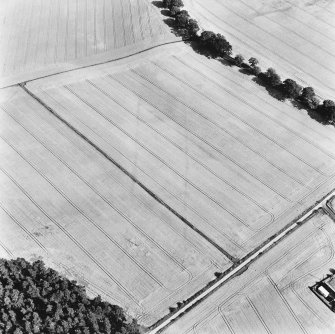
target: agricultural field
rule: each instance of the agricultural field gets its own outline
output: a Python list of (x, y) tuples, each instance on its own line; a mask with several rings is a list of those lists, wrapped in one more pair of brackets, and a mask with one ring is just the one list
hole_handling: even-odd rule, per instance
[[(184, 43), (170, 31), (161, 2), (148, 0), (0, 0), (0, 258), (23, 257), (30, 261), (41, 259), (49, 266), (85, 286), (91, 296), (101, 295), (103, 299), (120, 306), (143, 326), (149, 327), (169, 314), (171, 310), (204, 288), (213, 280), (241, 267), (248, 270), (230, 280), (165, 330), (165, 334), (208, 333), (335, 333), (334, 314), (308, 289), (334, 268), (335, 219), (335, 198), (308, 218), (301, 226), (250, 265), (244, 266), (261, 248), (300, 217), (307, 216), (306, 212), (335, 188), (335, 139), (334, 124), (321, 124), (311, 117), (310, 112), (274, 98), (244, 70), (223, 60), (210, 59), (197, 53), (192, 43)], [(332, 18), (335, 14), (335, 3), (327, 0), (235, 0), (184, 0), (185, 7), (204, 29), (222, 33), (233, 46), (234, 56), (238, 53), (259, 59), (262, 70), (273, 67), (283, 79), (290, 77), (305, 86), (312, 86), (322, 99), (335, 99), (335, 27)]]
[(263, 90), (235, 68), (229, 68), (214, 60), (209, 60), (195, 53), (186, 46), (177, 45), (180, 53), (156, 56), (131, 63), (125, 62), (119, 66), (106, 64), (92, 70), (78, 71), (28, 83), (27, 87), (60, 116), (101, 149), (172, 208), (215, 243), (217, 247), (232, 259), (241, 258), (291, 221), (334, 187), (335, 159), (334, 151), (335, 135), (332, 127), (319, 124), (291, 106), (273, 99)]
[(0, 0), (0, 86), (5, 86), (70, 69), (123, 57), (153, 46), (176, 40), (162, 20), (159, 9), (146, 0), (24, 0), (14, 0), (8, 1)]
[(226, 257), (141, 188), (112, 163), (73, 131), (60, 121), (19, 87), (0, 90), (1, 118), (0, 149), (2, 157), (0, 163), (0, 220), (1, 224), (0, 245), (0, 257), (23, 257), (29, 260), (42, 259), (50, 266), (86, 286), (91, 295), (100, 294), (107, 300), (124, 308), (144, 325), (150, 325), (167, 313), (169, 306), (189, 297), (213, 279), (215, 272), (222, 272), (232, 265)]
[(335, 71), (335, 26), (334, 22), (335, 8), (335, 2), (330, 0), (286, 0), (282, 1), (274, 0), (209, 0), (205, 2), (200, 0), (184, 0), (185, 5), (192, 17), (198, 20), (202, 28), (222, 33), (233, 46), (234, 53), (241, 53), (245, 58), (256, 57), (260, 62), (261, 69), (265, 70), (269, 67), (274, 67), (282, 78), (291, 78), (305, 86), (313, 86), (322, 99), (335, 99), (335, 83), (334, 79)]
[(335, 316), (309, 288), (329, 273), (330, 268), (334, 268), (334, 254), (335, 226), (334, 221), (321, 210), (315, 214), (301, 227), (251, 265), (246, 272), (228, 282), (209, 297), (165, 330), (163, 334), (194, 334), (259, 333), (335, 333)]
[(328, 206), (334, 213), (335, 215), (335, 197), (334, 197), (328, 202)]

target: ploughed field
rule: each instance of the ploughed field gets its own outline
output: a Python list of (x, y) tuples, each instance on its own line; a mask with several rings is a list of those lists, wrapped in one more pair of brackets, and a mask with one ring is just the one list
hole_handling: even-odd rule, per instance
[(236, 69), (223, 66), (217, 61), (207, 59), (196, 54), (185, 46), (183, 51), (176, 55), (159, 56), (133, 64), (127, 63), (119, 67), (104, 65), (81, 74), (81, 70), (30, 83), (26, 86), (57, 113), (107, 154), (214, 243), (216, 247), (232, 258), (241, 258), (283, 227), (295, 217), (334, 187), (335, 159), (334, 149), (335, 135), (332, 126), (322, 126), (297, 110), (272, 98)]
[(1, 0), (0, 5), (0, 85), (4, 86), (61, 71), (109, 60), (128, 55), (149, 47), (165, 42), (176, 40), (162, 20), (159, 9), (146, 0), (61, 0), (17, 0), (5, 1)]
[(320, 211), (313, 216), (300, 228), (251, 265), (246, 272), (230, 281), (164, 331), (165, 334), (176, 333), (180, 334), (193, 333), (201, 334), (256, 333), (335, 333), (334, 315), (309, 288), (325, 276), (334, 265), (334, 251), (335, 229), (334, 222), (324, 212)]
[(215, 272), (222, 272), (231, 265), (230, 261), (215, 248), (149, 195), (90, 145), (55, 117), (20, 88), (15, 87), (1, 91), (1, 130), (0, 147), (2, 158), (0, 162), (0, 218), (1, 224), (0, 257), (24, 257), (30, 260), (41, 258), (49, 265), (86, 286), (89, 292), (101, 295), (109, 301), (123, 307), (132, 315), (136, 316), (143, 325), (150, 325), (167, 313), (169, 306), (189, 297), (213, 279)]
[(305, 86), (313, 86), (318, 94), (324, 99), (334, 99), (335, 83), (334, 79), (335, 71), (335, 26), (334, 22), (335, 4), (333, 0), (285, 0), (281, 1), (275, 0), (209, 0), (205, 2), (200, 0), (185, 0), (185, 5), (193, 18), (197, 19), (202, 28), (222, 33), (232, 45), (234, 53), (241, 53), (245, 58), (256, 57), (260, 62), (260, 66), (264, 71), (269, 67), (274, 67), (283, 79), (290, 78)]

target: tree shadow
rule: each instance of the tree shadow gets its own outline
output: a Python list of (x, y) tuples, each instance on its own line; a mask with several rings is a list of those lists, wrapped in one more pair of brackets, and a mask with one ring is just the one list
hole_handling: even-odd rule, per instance
[(158, 8), (164, 8), (163, 3), (163, 1), (152, 1), (152, 4)]
[[(229, 56), (222, 57), (215, 51), (205, 46), (200, 40), (199, 36), (191, 38), (189, 37), (186, 29), (177, 28), (175, 24), (175, 19), (171, 17), (170, 11), (163, 7), (163, 1), (152, 1), (152, 4), (161, 10), (161, 14), (166, 17), (162, 21), (170, 28), (172, 33), (177, 37), (181, 37), (184, 43), (191, 47), (194, 52), (209, 59), (217, 59), (222, 65), (231, 67), (236, 65), (235, 59)], [(265, 88), (269, 95), (279, 101), (283, 102), (287, 99), (287, 95), (283, 91), (280, 86), (274, 87), (270, 85), (266, 77), (262, 73), (258, 76), (255, 75), (251, 67), (246, 63), (242, 63), (239, 67), (239, 72), (249, 76), (253, 76), (255, 77), (251, 80), (260, 86)], [(299, 110), (304, 109), (312, 119), (324, 125), (330, 124), (328, 119), (320, 113), (320, 109), (314, 110), (297, 100), (290, 99), (293, 106)]]
[(163, 22), (170, 28), (172, 33), (176, 36), (179, 37), (183, 37), (183, 32), (176, 28), (175, 24), (175, 20), (173, 18), (169, 17), (170, 18), (163, 19)]
[(261, 77), (258, 76), (258, 77), (253, 78), (252, 81), (253, 81), (260, 86), (265, 88), (269, 95), (278, 100), (282, 102), (285, 101), (286, 97), (284, 93), (279, 89), (272, 87), (271, 86), (268, 82)]
[(201, 42), (197, 39), (189, 39), (183, 41), (188, 45), (197, 53), (210, 59), (217, 58), (218, 56), (219, 55), (206, 47), (205, 48)]
[(160, 11), (163, 16), (167, 17), (171, 17), (171, 14), (169, 10), (167, 9), (163, 9)]
[(243, 62), (240, 66), (239, 72), (246, 75), (250, 76), (254, 76), (253, 70), (252, 69), (248, 64), (244, 63)]
[(293, 106), (299, 110), (306, 110), (308, 115), (314, 120), (324, 125), (325, 125), (329, 124), (329, 120), (323, 115), (322, 115), (318, 109), (311, 109), (301, 102), (296, 100), (292, 100), (291, 102)]
[(220, 57), (222, 58), (218, 58), (218, 61), (222, 64), (226, 66), (231, 67), (235, 66), (235, 61), (234, 59), (230, 57), (224, 58)]

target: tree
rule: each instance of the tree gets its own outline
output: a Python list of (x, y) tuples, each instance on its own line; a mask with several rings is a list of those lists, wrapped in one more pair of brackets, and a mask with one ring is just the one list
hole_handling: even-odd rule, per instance
[(281, 80), (280, 77), (273, 68), (270, 68), (265, 72), (265, 76), (269, 84), (274, 87), (277, 86), (278, 86), (281, 84)]
[(211, 48), (215, 40), (216, 34), (214, 32), (210, 31), (204, 31), (201, 33), (200, 40), (203, 44), (203, 45), (208, 47), (209, 45)]
[(213, 46), (219, 55), (219, 56), (230, 55), (232, 52), (232, 47), (228, 41), (227, 41), (223, 35), (219, 34), (217, 34), (214, 40), (214, 44)]
[(174, 7), (179, 7), (179, 8), (184, 6), (184, 5), (182, 0), (171, 0), (164, 2), (163, 0), (163, 6), (171, 10)]
[(313, 88), (311, 87), (304, 87), (302, 90), (301, 96), (301, 100), (305, 102), (310, 101), (314, 96), (315, 98), (315, 93)]
[(248, 60), (248, 61), (251, 67), (254, 68), (257, 64), (258, 66), (259, 62), (256, 58), (252, 57)]
[(302, 90), (302, 87), (296, 83), (297, 82), (292, 79), (287, 79), (283, 81), (282, 87), (283, 91), (289, 99), (290, 98), (296, 99), (300, 94)]
[(335, 117), (335, 102), (331, 100), (324, 100), (322, 105), (320, 109), (323, 116), (328, 120), (334, 121)]
[(244, 58), (241, 54), (237, 54), (239, 55), (236, 55), (234, 59), (235, 61), (236, 66), (240, 67), (243, 63), (244, 62)]
[(172, 6), (170, 10), (170, 12), (171, 16), (175, 17), (177, 14), (181, 12), (181, 8), (176, 6)]
[(255, 66), (252, 68), (252, 72), (255, 76), (259, 76), (262, 72), (260, 67), (259, 66)]
[(163, 0), (163, 5), (165, 8), (169, 8), (171, 6), (172, 2), (172, 0)]
[(194, 37), (198, 34), (197, 33), (200, 29), (197, 21), (193, 19), (189, 19), (188, 22), (187, 26), (188, 34), (190, 37)]
[(187, 11), (183, 10), (184, 11), (180, 11), (175, 17), (175, 23), (177, 28), (186, 28), (188, 25), (190, 17)]
[(308, 99), (307, 105), (310, 109), (314, 109), (312, 110), (318, 109), (318, 108), (320, 104), (320, 100), (315, 96), (313, 96), (309, 101)]
[(11, 260), (0, 259), (0, 332), (20, 334), (25, 333), (87, 333), (106, 334), (119, 332), (123, 334), (139, 334), (139, 327), (136, 322), (128, 319), (121, 307), (102, 301), (100, 296), (93, 299), (88, 298), (84, 287), (78, 286), (76, 281), (71, 281), (58, 275), (56, 271), (45, 267), (43, 261), (36, 261), (31, 264), (23, 259)]

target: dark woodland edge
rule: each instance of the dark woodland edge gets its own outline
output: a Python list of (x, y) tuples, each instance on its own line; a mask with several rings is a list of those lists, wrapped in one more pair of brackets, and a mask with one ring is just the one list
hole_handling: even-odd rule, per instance
[(31, 263), (22, 258), (12, 259), (13, 260), (0, 259), (0, 333), (13, 334), (50, 333), (79, 334), (141, 334), (142, 330), (135, 320), (126, 315), (122, 308), (104, 301), (98, 296), (92, 299), (87, 296), (84, 286), (78, 285), (76, 281), (60, 276), (57, 271), (46, 267), (41, 259)]

